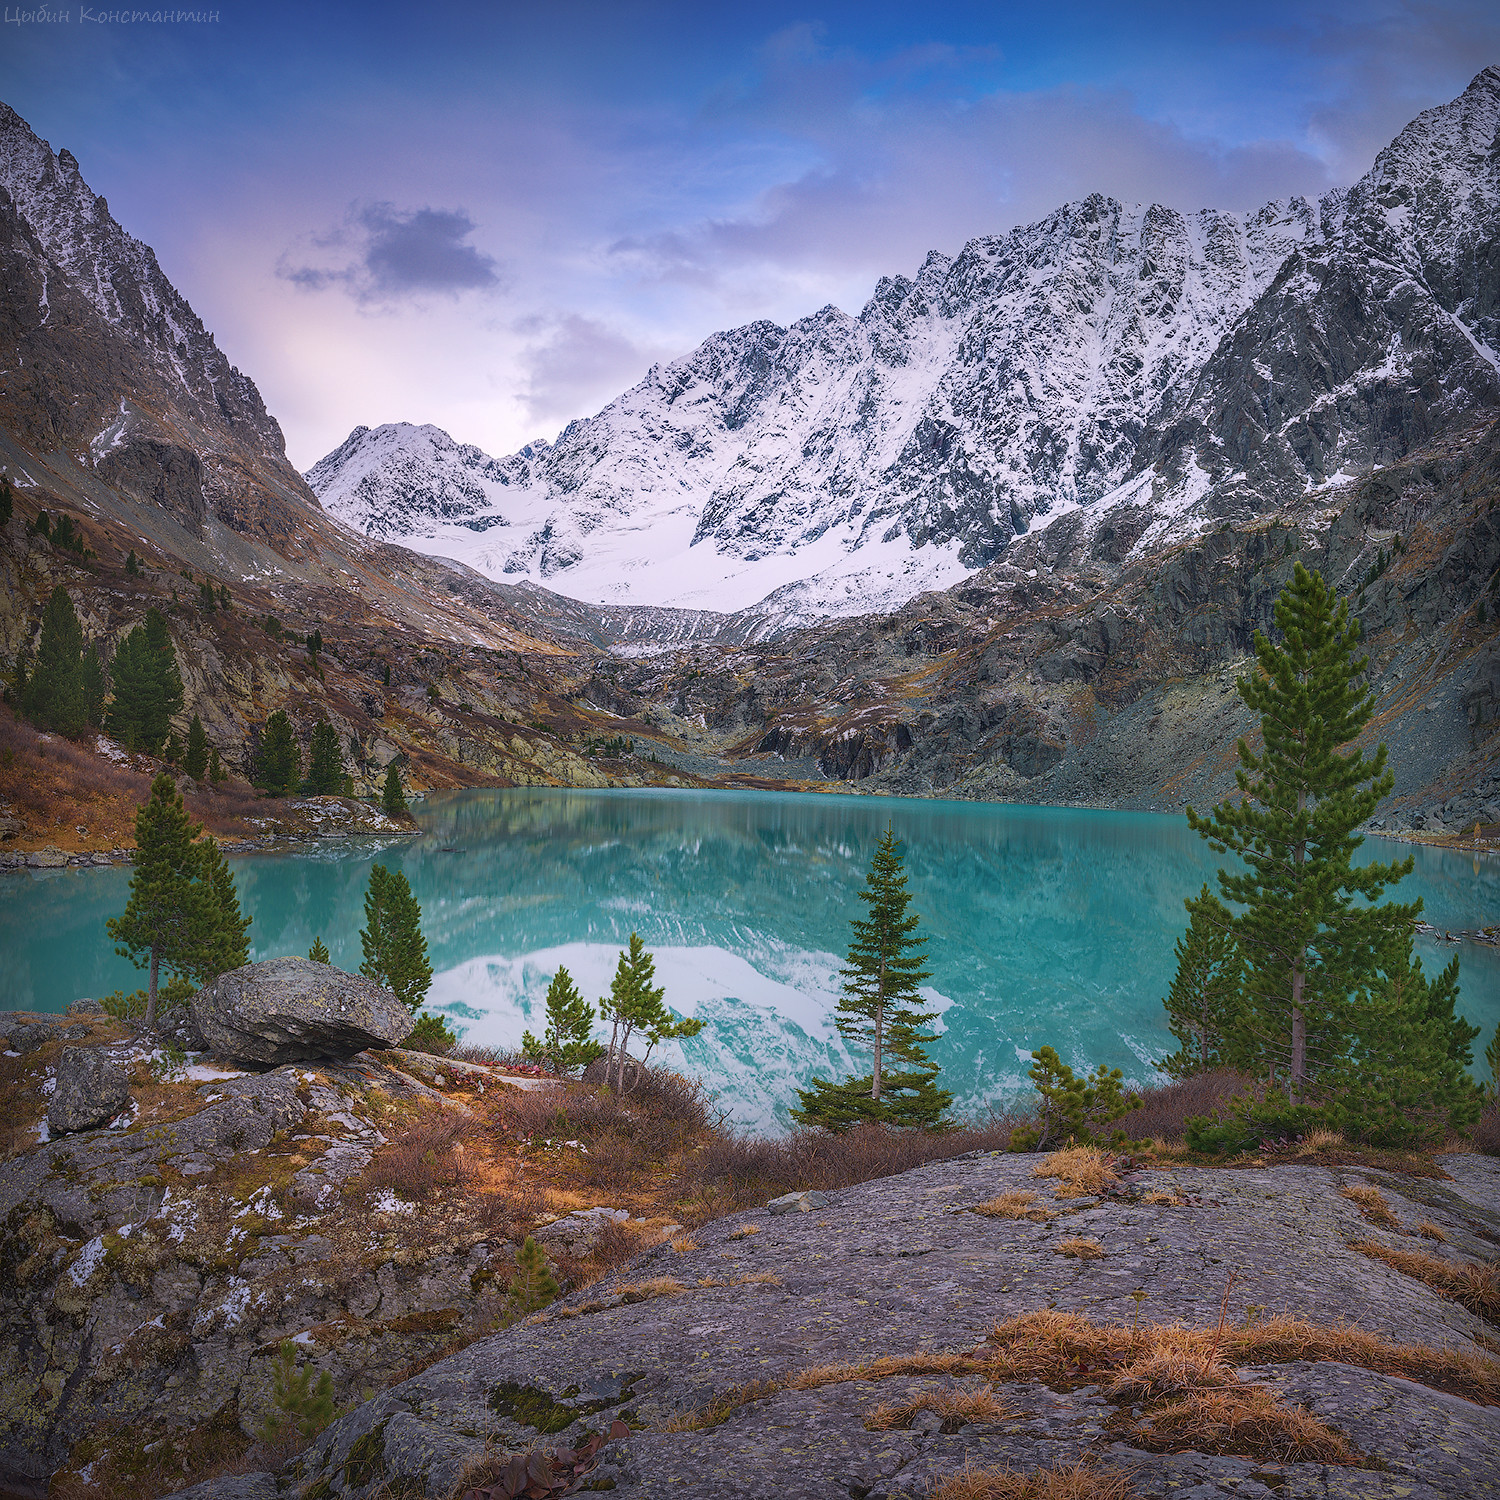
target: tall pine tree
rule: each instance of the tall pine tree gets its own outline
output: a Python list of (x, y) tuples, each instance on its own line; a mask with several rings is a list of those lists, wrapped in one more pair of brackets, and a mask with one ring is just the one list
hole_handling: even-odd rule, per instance
[(1157, 1065), (1174, 1080), (1196, 1073), (1231, 1065), (1240, 1058), (1234, 1039), (1238, 1027), (1244, 965), (1235, 941), (1232, 916), (1204, 884), (1199, 896), (1184, 901), (1190, 916), (1189, 928), (1176, 945), (1177, 969), (1168, 995), (1164, 1001), (1171, 1031), (1181, 1045), (1177, 1051)]
[(798, 1090), (802, 1106), (790, 1112), (798, 1122), (838, 1130), (863, 1121), (929, 1126), (937, 1124), (953, 1096), (935, 1085), (938, 1071), (924, 1048), (934, 1037), (925, 1029), (935, 1014), (924, 1009), (918, 988), (930, 975), (923, 967), (925, 940), (915, 936), (920, 918), (908, 909), (911, 898), (895, 834), (889, 827), (878, 845), (860, 899), (866, 903), (868, 916), (851, 918), (851, 939), (835, 1021), (849, 1046), (872, 1055), (871, 1073), (836, 1084), (814, 1077), (811, 1090)]
[(284, 796), (295, 790), (300, 780), (300, 753), (290, 721), (284, 710), (276, 710), (267, 719), (263, 729), (259, 751), (255, 764), (255, 785), (274, 796)]
[(208, 749), (205, 732), (199, 715), (195, 712), (190, 721), (186, 749), (183, 762), (184, 773), (196, 782), (200, 782), (204, 779), (208, 766)]
[(391, 990), (413, 1014), (419, 1009), (431, 984), (433, 972), (428, 960), (426, 943), (421, 931), (421, 911), (404, 874), (377, 864), (372, 868), (364, 904), (366, 927), (359, 932), (365, 960), (359, 972)]
[(154, 607), (148, 609), (144, 622), (125, 635), (120, 642), (110, 669), (114, 695), (106, 722), (111, 734), (129, 748), (159, 755), (171, 729), (171, 719), (183, 708), (183, 689), (174, 649), (164, 616)]
[[(136, 849), (128, 902), (122, 916), (108, 920), (107, 930), (120, 955), (149, 971), (146, 1030), (155, 1030), (161, 974), (164, 968), (201, 984), (223, 969), (215, 967), (217, 959), (227, 956), (234, 939), (232, 924), (238, 924), (238, 940), (243, 946), (245, 925), (235, 900), (231, 914), (215, 867), (198, 841), (203, 829), (190, 821), (172, 778), (163, 773), (154, 780), (149, 799), (135, 817)], [(209, 843), (221, 867), (223, 856)]]
[(406, 815), (408, 811), (407, 803), (402, 787), (399, 770), (393, 760), (388, 768), (382, 791), (382, 809), (388, 817), (396, 818)]
[(319, 795), (335, 795), (341, 790), (346, 774), (337, 732), (325, 718), (315, 725), (312, 734), (308, 779), (310, 792)]
[(1221, 895), (1239, 910), (1232, 931), (1247, 968), (1237, 1041), (1251, 1060), (1271, 1073), (1284, 1071), (1293, 1105), (1306, 1096), (1316, 1071), (1337, 1066), (1358, 1031), (1357, 999), (1367, 988), (1392, 938), (1408, 931), (1422, 904), (1376, 904), (1386, 887), (1411, 872), (1412, 860), (1355, 867), (1351, 859), (1363, 840), (1353, 832), (1393, 787), (1383, 743), (1369, 760), (1357, 749), (1341, 754), (1372, 715), (1373, 696), (1358, 684), (1367, 662), (1353, 655), (1361, 631), (1345, 600), (1336, 604), (1323, 579), (1299, 563), (1273, 610), (1284, 644), (1254, 635), (1259, 671), (1238, 681), (1244, 703), (1260, 715), (1264, 749), (1258, 756), (1241, 740), (1236, 778), (1244, 800), (1219, 804), (1206, 819), (1187, 809), (1189, 824), (1219, 852), (1235, 852), (1247, 867), (1242, 873), (1218, 872)]
[(36, 726), (67, 736), (77, 736), (89, 723), (89, 708), (85, 685), (82, 629), (67, 590), (59, 584), (51, 593), (43, 617), (41, 636), (35, 663), (25, 687), (22, 703), (22, 711)]

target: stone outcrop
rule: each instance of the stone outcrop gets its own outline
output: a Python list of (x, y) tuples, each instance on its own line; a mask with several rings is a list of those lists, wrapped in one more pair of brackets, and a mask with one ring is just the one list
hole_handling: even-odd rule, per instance
[(125, 1068), (118, 1057), (104, 1047), (64, 1047), (57, 1067), (56, 1086), (48, 1107), (47, 1121), (53, 1131), (68, 1133), (90, 1129), (107, 1122), (120, 1112), (129, 1101), (129, 1083)]
[[(1016, 1378), (994, 1387), (1001, 1411), (959, 1424), (924, 1419), (890, 1429), (869, 1421), (874, 1410), (977, 1387), (973, 1376), (898, 1372), (777, 1391), (775, 1384), (799, 1371), (894, 1356), (981, 1352), (996, 1321), (1053, 1308), (1103, 1323), (1216, 1325), (1228, 1287), (1228, 1320), (1235, 1328), (1284, 1313), (1330, 1327), (1344, 1320), (1388, 1339), (1480, 1354), (1490, 1336), (1479, 1317), (1353, 1247), (1353, 1240), (1406, 1249), (1424, 1222), (1446, 1233), (1449, 1260), (1486, 1259), (1500, 1230), (1500, 1161), (1472, 1156), (1440, 1158), (1446, 1179), (1399, 1178), (1366, 1169), (1135, 1170), (1108, 1196), (1040, 1200), (1046, 1221), (983, 1216), (972, 1211), (1001, 1192), (1045, 1186), (1029, 1175), (1034, 1156), (986, 1155), (931, 1166), (828, 1195), (824, 1209), (776, 1216), (763, 1209), (698, 1227), (689, 1248), (658, 1247), (616, 1276), (379, 1394), (325, 1432), (276, 1492), (366, 1500), (383, 1493), (448, 1494), (468, 1464), (485, 1452), (571, 1446), (623, 1417), (631, 1434), (606, 1446), (590, 1484), (627, 1500), (676, 1495), (688, 1500), (917, 1499), (964, 1467), (1028, 1470), (1086, 1460), (1128, 1471), (1136, 1496), (1220, 1495), (1469, 1497), (1500, 1492), (1500, 1411), (1414, 1382), (1335, 1362), (1296, 1358), (1240, 1372), (1344, 1434), (1359, 1455), (1356, 1468), (1186, 1452), (1160, 1454), (1132, 1445), (1130, 1401), (1080, 1371), (1057, 1387)], [(1372, 1226), (1339, 1189), (1379, 1187), (1396, 1224)], [(1101, 1256), (1083, 1261), (1066, 1254), (1067, 1240), (1095, 1240)]]
[(239, 1062), (272, 1066), (309, 1059), (346, 1059), (367, 1048), (384, 1049), (398, 1044), (411, 1031), (412, 1017), (391, 992), (366, 979), (311, 960), (289, 956), (246, 965), (221, 976), (190, 999), (191, 1018), (208, 1049), (217, 1056)]

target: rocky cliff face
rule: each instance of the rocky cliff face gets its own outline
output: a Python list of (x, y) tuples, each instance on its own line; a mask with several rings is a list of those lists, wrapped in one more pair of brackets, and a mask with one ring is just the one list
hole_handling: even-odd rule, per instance
[(402, 534), (424, 549), (460, 556), (491, 576), (530, 576), (589, 600), (743, 609), (761, 602), (766, 629), (897, 605), (924, 589), (949, 584), (1000, 555), (1015, 537), (1079, 507), (1101, 519), (1123, 504), (1146, 513), (1136, 544), (1167, 543), (1224, 517), (1259, 514), (1337, 476), (1361, 474), (1498, 402), (1496, 305), (1500, 305), (1500, 69), (1490, 68), (1458, 99), (1415, 119), (1350, 192), (1274, 203), (1249, 216), (1128, 207), (1096, 194), (1005, 236), (975, 239), (954, 259), (933, 253), (914, 278), (886, 277), (857, 318), (830, 307), (785, 329), (763, 322), (716, 335), (546, 445), (493, 461), (429, 428), (358, 430), (308, 476), (329, 511), (380, 534)]

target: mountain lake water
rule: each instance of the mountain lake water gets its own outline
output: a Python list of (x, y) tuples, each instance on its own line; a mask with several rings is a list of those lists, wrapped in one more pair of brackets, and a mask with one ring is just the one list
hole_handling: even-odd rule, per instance
[[(230, 859), (251, 929), (253, 959), (303, 953), (321, 935), (336, 966), (358, 970), (363, 892), (377, 860), (404, 871), (420, 904), (435, 978), (428, 1002), (471, 1042), (518, 1047), (523, 1030), (543, 1032), (545, 988), (564, 963), (587, 996), (606, 994), (619, 950), (637, 930), (652, 950), (669, 1007), (706, 1023), (699, 1037), (661, 1047), (653, 1058), (704, 1078), (740, 1125), (762, 1132), (783, 1127), (798, 1085), (853, 1069), (832, 1021), (850, 926), (875, 845), (888, 824), (899, 836), (932, 973), (926, 988), (942, 1034), (931, 1050), (962, 1115), (1025, 1092), (1029, 1050), (1050, 1043), (1075, 1067), (1107, 1062), (1138, 1084), (1161, 1081), (1152, 1064), (1173, 1047), (1161, 1003), (1174, 969), (1173, 945), (1187, 923), (1182, 901), (1212, 879), (1220, 860), (1176, 815), (813, 794), (512, 789), (445, 793), (413, 804), (422, 837), (335, 843)], [(143, 976), (114, 952), (103, 925), (125, 905), (130, 868), (30, 871), (0, 877), (0, 1008), (61, 1011), (71, 999), (138, 987)], [(1442, 929), (1474, 929), (1500, 920), (1500, 859), (1368, 839), (1361, 860), (1415, 856), (1416, 868), (1396, 894), (1424, 898), (1426, 919)], [(1484, 1029), (1477, 1056), (1500, 1020), (1500, 950), (1417, 939), (1428, 972), (1460, 955), (1463, 1013)]]

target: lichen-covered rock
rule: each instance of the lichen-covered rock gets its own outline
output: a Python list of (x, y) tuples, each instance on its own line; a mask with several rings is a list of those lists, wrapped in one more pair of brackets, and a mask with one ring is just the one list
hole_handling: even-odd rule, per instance
[(191, 1017), (210, 1052), (238, 1062), (274, 1065), (321, 1058), (346, 1059), (367, 1048), (386, 1049), (401, 1041), (411, 1030), (411, 1015), (389, 991), (371, 981), (307, 959), (287, 957), (246, 965), (223, 975), (191, 998)]
[(535, 1233), (535, 1238), (546, 1246), (559, 1248), (575, 1257), (584, 1257), (592, 1251), (607, 1224), (626, 1221), (630, 1218), (627, 1210), (597, 1206), (591, 1209), (575, 1211), (539, 1228)]
[(107, 1014), (105, 1007), (99, 1000), (91, 998), (80, 998), (74, 1000), (66, 1006), (65, 1015), (78, 1021), (88, 1018), (104, 1018)]
[(57, 1070), (56, 1088), (49, 1105), (47, 1116), (49, 1126), (55, 1131), (72, 1132), (93, 1128), (113, 1118), (129, 1101), (129, 1082), (123, 1065), (113, 1054), (102, 1048), (69, 1047), (64, 1048)]

